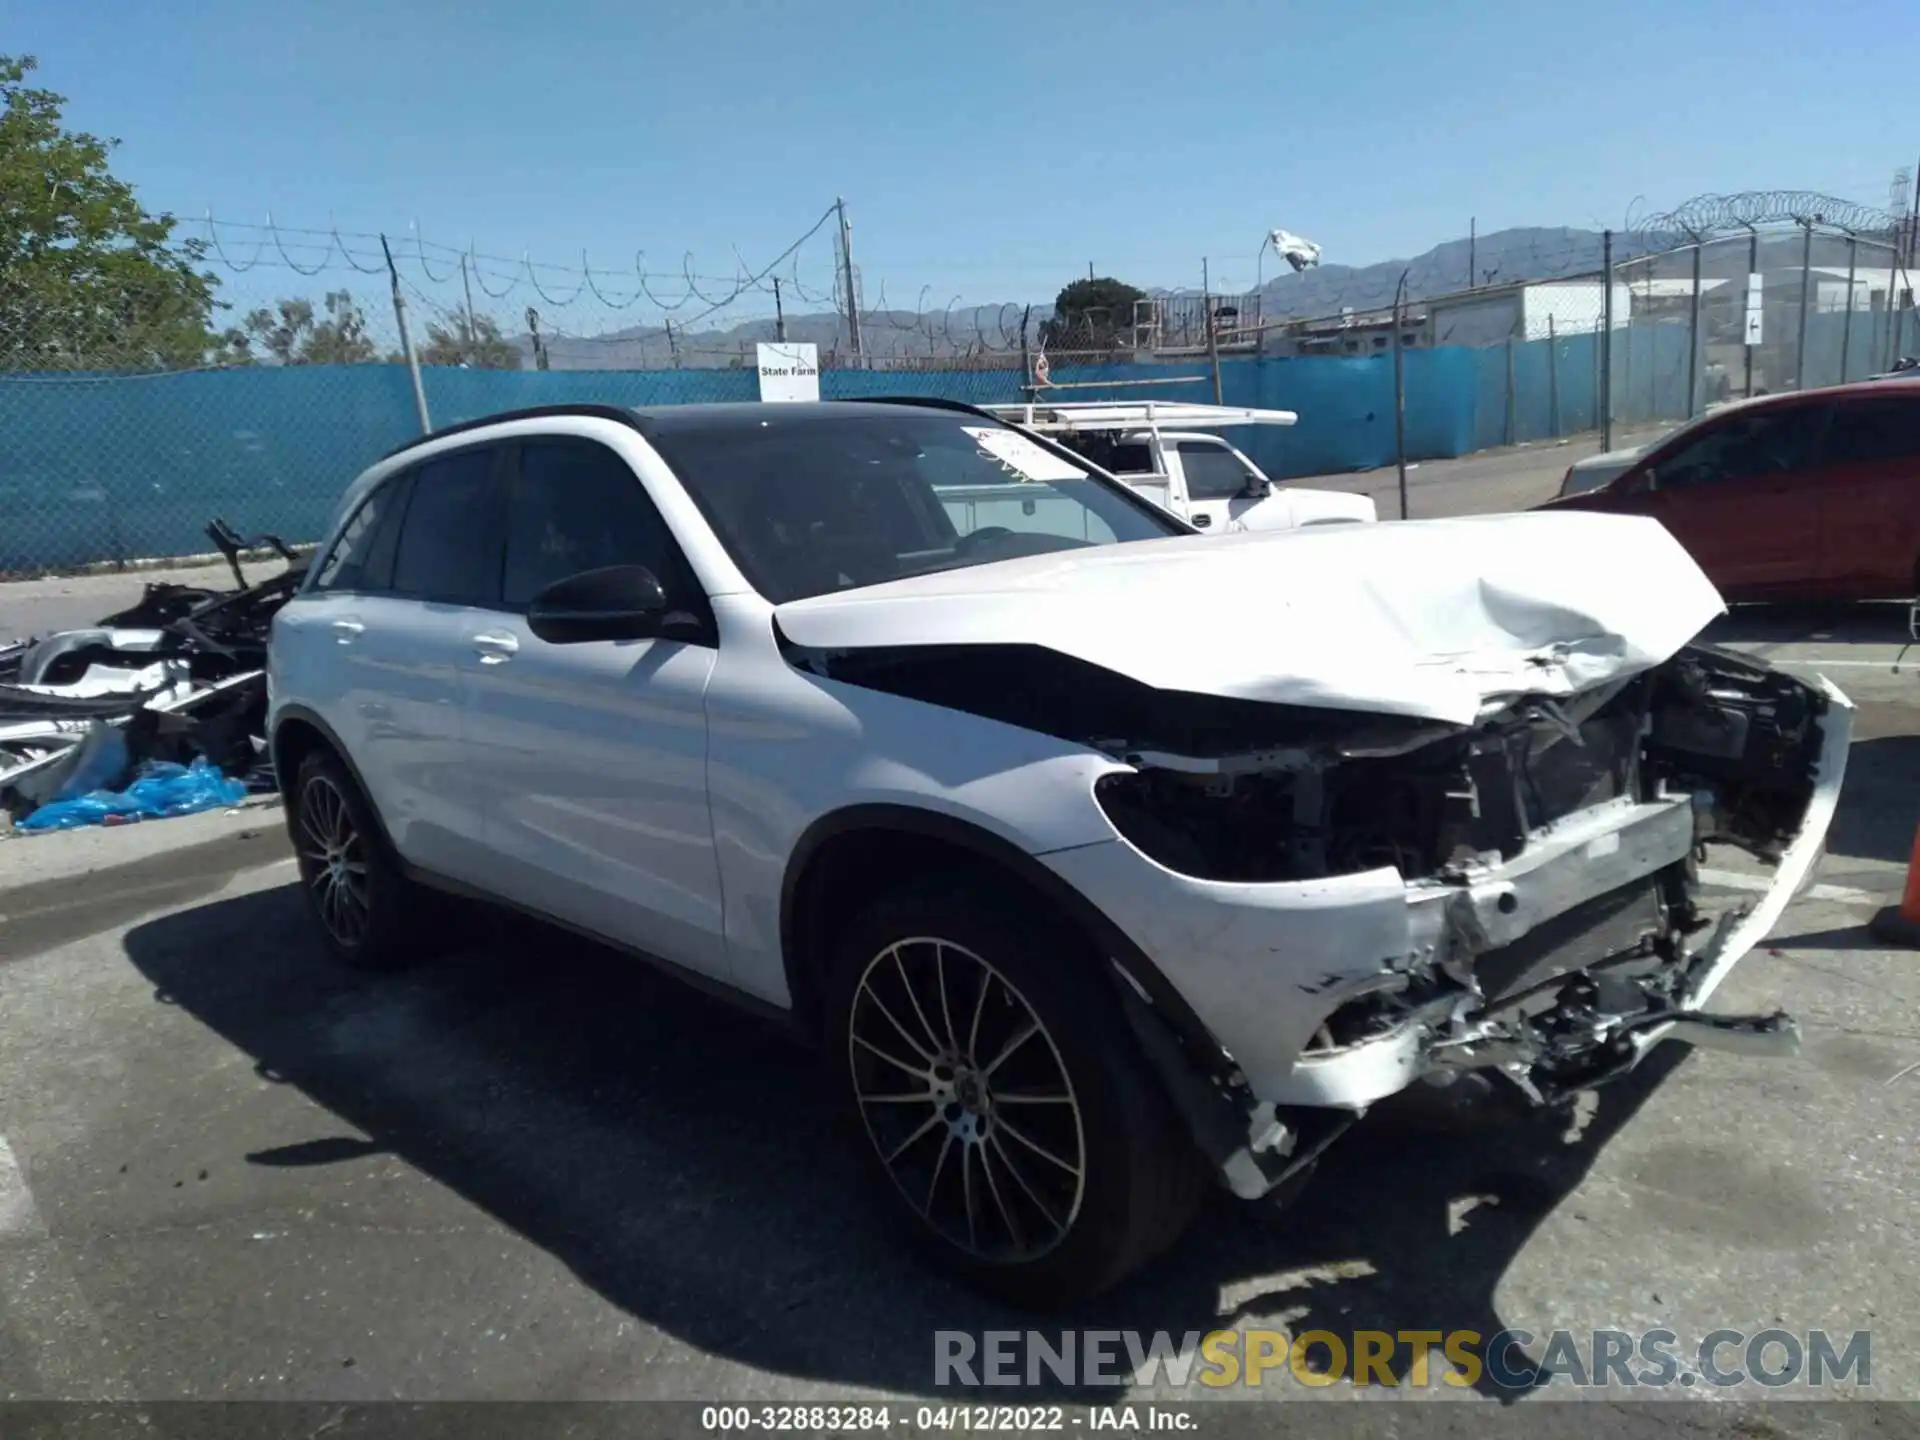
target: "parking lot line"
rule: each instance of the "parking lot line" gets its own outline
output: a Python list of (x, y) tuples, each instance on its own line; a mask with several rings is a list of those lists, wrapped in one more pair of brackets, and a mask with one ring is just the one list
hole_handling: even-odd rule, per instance
[[(1699, 870), (1699, 878), (1705, 884), (1716, 887), (1763, 893), (1772, 887), (1773, 879), (1769, 876), (1707, 868)], [(1826, 884), (1815, 884), (1806, 893), (1804, 898), (1858, 905), (1879, 905), (1884, 898), (1856, 888)]]

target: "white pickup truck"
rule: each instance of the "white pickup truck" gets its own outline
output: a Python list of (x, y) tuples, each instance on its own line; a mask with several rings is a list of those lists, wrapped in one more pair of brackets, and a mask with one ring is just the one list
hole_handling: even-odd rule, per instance
[(1013, 404), (985, 407), (1005, 421), (1046, 436), (1078, 452), (1135, 490), (1198, 528), (1212, 532), (1288, 529), (1310, 524), (1377, 521), (1375, 503), (1367, 496), (1274, 484), (1253, 461), (1219, 435), (1204, 432), (1234, 426), (1295, 424), (1298, 415), (1290, 411), (1148, 400), (1134, 403), (1086, 402)]

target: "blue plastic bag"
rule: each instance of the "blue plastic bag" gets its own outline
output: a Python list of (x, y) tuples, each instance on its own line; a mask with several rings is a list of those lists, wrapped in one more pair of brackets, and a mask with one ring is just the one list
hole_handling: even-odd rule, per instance
[(245, 783), (228, 777), (201, 757), (186, 767), (170, 762), (149, 761), (138, 769), (135, 780), (122, 792), (95, 790), (83, 795), (46, 802), (17, 824), (24, 831), (64, 830), (102, 823), (112, 816), (127, 819), (163, 818), (236, 805), (247, 795)]

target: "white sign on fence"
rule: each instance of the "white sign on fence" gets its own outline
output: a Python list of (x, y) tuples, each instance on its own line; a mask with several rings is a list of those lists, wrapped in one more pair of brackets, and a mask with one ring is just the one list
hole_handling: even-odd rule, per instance
[(1746, 296), (1744, 344), (1750, 348), (1762, 344), (1763, 320), (1762, 279), (1760, 272), (1749, 272)]
[(774, 402), (811, 402), (820, 400), (817, 345), (811, 343), (761, 343), (756, 346), (760, 400)]

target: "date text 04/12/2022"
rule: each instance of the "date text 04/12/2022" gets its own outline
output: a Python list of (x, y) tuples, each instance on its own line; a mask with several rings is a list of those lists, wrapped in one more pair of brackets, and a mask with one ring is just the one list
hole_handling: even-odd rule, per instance
[(1197, 1418), (1189, 1411), (1154, 1405), (1127, 1404), (1076, 1406), (1048, 1405), (921, 1405), (911, 1410), (884, 1405), (785, 1404), (765, 1406), (705, 1406), (701, 1414), (702, 1430), (720, 1432), (790, 1432), (795, 1433), (889, 1431), (940, 1433), (1093, 1430), (1190, 1431), (1197, 1427)]

